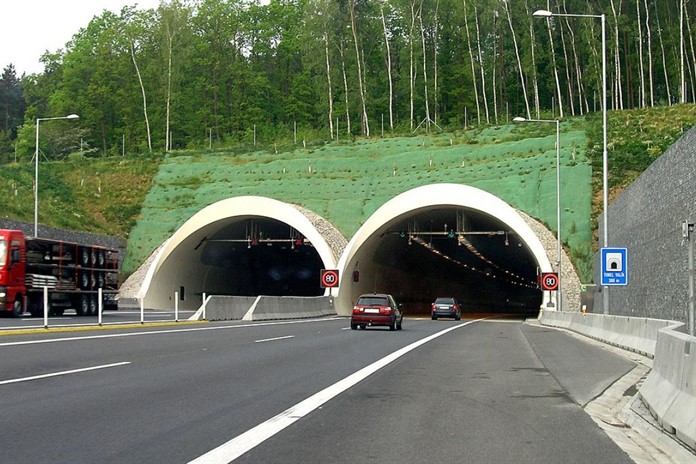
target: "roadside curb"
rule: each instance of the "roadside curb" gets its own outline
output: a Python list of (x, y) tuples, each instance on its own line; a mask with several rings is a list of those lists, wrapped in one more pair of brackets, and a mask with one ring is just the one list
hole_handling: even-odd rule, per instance
[(57, 333), (114, 330), (140, 328), (167, 327), (175, 326), (196, 325), (205, 324), (209, 321), (190, 321), (186, 320), (177, 322), (173, 321), (167, 322), (147, 322), (143, 323), (137, 322), (125, 324), (123, 323), (118, 324), (102, 325), (95, 324), (91, 325), (67, 326), (56, 326), (50, 327), (14, 329), (0, 330), (0, 337), (16, 335), (29, 335)]

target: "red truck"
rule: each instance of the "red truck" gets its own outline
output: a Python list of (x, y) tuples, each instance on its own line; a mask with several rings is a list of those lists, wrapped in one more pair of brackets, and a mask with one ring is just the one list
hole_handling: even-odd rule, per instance
[(48, 288), (48, 310), (50, 315), (58, 316), (63, 314), (66, 309), (73, 308), (79, 316), (97, 315), (98, 301), (99, 289), (102, 289), (102, 309), (118, 309), (114, 298), (118, 290), (118, 251), (97, 245), (82, 244), (42, 238), (26, 237), (22, 231), (0, 229), (0, 312), (19, 317), (26, 311), (37, 317), (44, 315), (44, 288)]

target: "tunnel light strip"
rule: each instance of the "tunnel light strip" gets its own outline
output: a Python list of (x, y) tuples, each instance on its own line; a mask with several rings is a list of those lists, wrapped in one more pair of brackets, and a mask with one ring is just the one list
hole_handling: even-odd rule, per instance
[[(495, 274), (491, 273), (490, 274), (469, 265), (443, 253), (421, 239), (413, 236), (412, 241), (423, 247), (432, 253), (457, 264), (467, 269), (492, 278), (498, 278)], [(476, 256), (478, 256), (488, 263), (508, 274), (521, 280), (521, 282), (519, 282), (509, 278), (505, 279), (509, 284), (521, 286), (529, 288), (537, 288), (537, 286), (525, 282), (523, 278), (515, 274), (501, 268), (488, 260), (484, 259), (480, 253)]]
[(350, 388), (387, 365), (424, 344), (454, 330), (487, 319), (481, 318), (454, 326), (431, 335), (402, 348), (354, 373), (284, 411), (272, 418), (258, 425), (203, 455), (189, 462), (189, 464), (226, 464), (233, 461), (318, 408), (327, 402)]

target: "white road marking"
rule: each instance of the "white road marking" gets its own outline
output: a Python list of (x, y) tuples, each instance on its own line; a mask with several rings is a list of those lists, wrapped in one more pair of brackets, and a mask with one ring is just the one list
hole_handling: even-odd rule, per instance
[(400, 357), (428, 342), (454, 330), (481, 320), (477, 319), (448, 328), (408, 345), (373, 363), (293, 406), (270, 419), (258, 425), (203, 455), (189, 462), (189, 464), (227, 464), (231, 462), (324, 404), (336, 396), (345, 391)]
[(41, 379), (72, 374), (107, 368), (122, 366), (130, 364), (130, 362), (121, 362), (110, 364), (90, 367), (59, 372), (52, 373), (28, 377), (0, 381), (0, 385), (4, 385), (9, 384), (29, 381)]
[(170, 334), (174, 333), (232, 329), (255, 327), (260, 327), (272, 325), (281, 325), (333, 321), (339, 319), (338, 316), (324, 319), (317, 319), (310, 321), (303, 320), (291, 321), (272, 322), (232, 325), (209, 327), (199, 327), (152, 331), (134, 332), (110, 334), (106, 334), (78, 337), (70, 337), (40, 340), (31, 340), (15, 342), (0, 343), (0, 347), (62, 342), (126, 337), (150, 335)]
[(256, 340), (253, 342), (257, 343), (261, 343), (265, 342), (281, 340), (293, 338), (296, 336), (292, 335), (291, 336), (287, 336), (277, 337), (265, 339)]

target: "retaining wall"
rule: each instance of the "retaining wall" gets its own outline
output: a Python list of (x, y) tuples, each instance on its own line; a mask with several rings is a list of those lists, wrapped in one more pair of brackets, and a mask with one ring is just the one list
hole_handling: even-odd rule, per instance
[(653, 368), (638, 391), (642, 401), (667, 432), (674, 434), (692, 450), (696, 450), (696, 338), (684, 333), (685, 325), (679, 322), (656, 319), (610, 316), (569, 312), (542, 311), (538, 319), (544, 325), (565, 328), (599, 340), (653, 357)]

